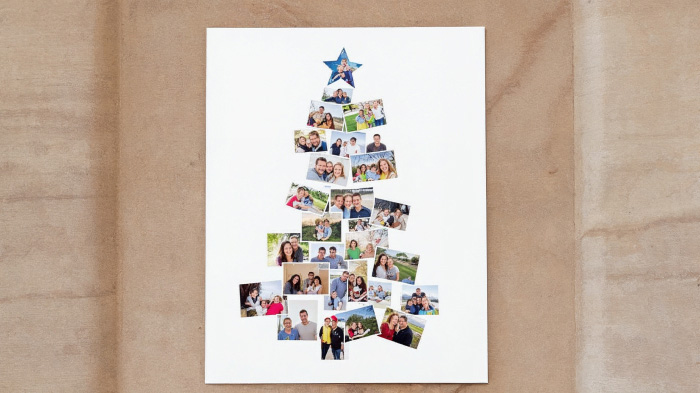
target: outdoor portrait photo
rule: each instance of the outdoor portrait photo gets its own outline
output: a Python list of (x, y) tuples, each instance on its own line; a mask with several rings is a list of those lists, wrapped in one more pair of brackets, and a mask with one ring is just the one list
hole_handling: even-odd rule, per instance
[(342, 214), (338, 213), (325, 213), (324, 215), (320, 216), (310, 213), (302, 213), (301, 221), (302, 225), (302, 241), (319, 242), (341, 242), (342, 232)]
[(267, 266), (282, 266), (282, 262), (302, 262), (309, 259), (309, 243), (300, 241), (301, 233), (267, 233)]
[(346, 259), (374, 259), (377, 247), (389, 247), (388, 234), (388, 229), (373, 229), (368, 231), (356, 232), (349, 231), (346, 235), (345, 239), (346, 253)]
[(406, 284), (414, 284), (420, 256), (416, 254), (408, 253), (403, 251), (393, 250), (381, 247), (378, 247), (374, 261), (374, 266), (372, 270), (372, 277), (394, 281), (400, 281)]
[(361, 132), (350, 134), (340, 131), (332, 131), (329, 141), (329, 150), (332, 155), (342, 157), (349, 157), (353, 155), (365, 153), (366, 134)]
[(328, 264), (322, 263), (283, 263), (283, 275), (282, 290), (284, 295), (320, 295), (329, 294), (330, 274), (330, 270)]
[(332, 156), (324, 153), (313, 153), (309, 155), (309, 162), (306, 179), (343, 187), (347, 186), (351, 175), (350, 159), (346, 158)]
[(374, 204), (374, 209), (372, 225), (401, 230), (406, 230), (407, 223), (410, 211), (410, 206), (405, 204), (385, 200), (376, 198)]
[(353, 182), (362, 182), (384, 180), (397, 178), (398, 176), (396, 169), (395, 155), (393, 150), (377, 152), (350, 156)]
[(275, 315), (284, 313), (285, 309), (284, 300), (282, 296), (282, 282), (278, 280), (276, 281), (271, 281), (243, 284), (239, 285), (241, 317), (249, 317)]
[(382, 98), (368, 101), (343, 105), (343, 110), (347, 132), (360, 131), (381, 126), (386, 124), (383, 102)]
[(364, 307), (355, 309), (333, 315), (338, 319), (339, 322), (344, 322), (346, 330), (345, 339), (346, 342), (352, 341), (376, 335), (379, 333), (379, 328), (373, 307), (371, 305)]
[(331, 270), (340, 269), (347, 269), (348, 265), (344, 258), (345, 252), (345, 247), (343, 243), (339, 242), (335, 243), (315, 242), (311, 242), (309, 245), (309, 250), (310, 262), (324, 263), (328, 263)]
[(326, 152), (328, 147), (327, 138), (327, 134), (325, 129), (315, 129), (311, 130), (294, 130), (294, 148), (296, 153), (319, 152)]
[(348, 302), (367, 302), (368, 294), (368, 274), (367, 276), (368, 268), (368, 261), (363, 259), (361, 260), (354, 260), (348, 261), (348, 270), (349, 274), (348, 281)]
[(404, 312), (414, 315), (439, 315), (438, 285), (425, 285), (417, 286), (403, 285), (401, 301), (401, 307)]
[(277, 324), (277, 340), (301, 340), (312, 341), (317, 340), (319, 328), (317, 302), (314, 300), (308, 300), (290, 299), (287, 303), (288, 308), (285, 314), (278, 315)]
[(292, 183), (287, 193), (286, 199), (286, 205), (293, 209), (318, 215), (323, 215), (323, 213), (326, 209), (329, 198), (329, 192), (309, 186), (296, 183)]
[(332, 189), (330, 192), (330, 199), (329, 212), (342, 214), (343, 219), (371, 218), (373, 207), (375, 203), (374, 190), (370, 187), (368, 188), (346, 189)]
[(346, 360), (346, 349), (344, 344), (345, 340), (345, 323), (340, 321), (334, 316), (324, 318), (323, 325), (319, 328), (318, 335), (321, 342), (321, 360)]
[(317, 128), (328, 129), (342, 131), (344, 123), (343, 110), (342, 105), (328, 102), (318, 101), (311, 101), (308, 118), (307, 119), (307, 126)]
[(380, 328), (381, 332), (379, 336), (390, 341), (415, 349), (417, 348), (423, 333), (426, 321), (424, 318), (387, 308), (382, 319)]
[(351, 102), (354, 89), (348, 85), (343, 81), (337, 81), (329, 85), (323, 90), (322, 99), (323, 102), (327, 102), (339, 104), (348, 104)]
[(384, 308), (389, 307), (391, 303), (392, 289), (392, 284), (386, 282), (374, 281), (370, 279), (368, 282), (368, 302), (377, 307)]
[(371, 229), (370, 224), (370, 219), (349, 219), (348, 222), (348, 230), (354, 232), (360, 232), (365, 231)]

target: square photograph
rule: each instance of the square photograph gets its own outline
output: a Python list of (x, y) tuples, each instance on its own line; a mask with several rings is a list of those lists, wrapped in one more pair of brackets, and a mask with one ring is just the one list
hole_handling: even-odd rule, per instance
[(332, 185), (343, 187), (347, 186), (351, 172), (350, 161), (348, 158), (334, 157), (324, 153), (313, 153), (309, 155), (309, 166), (308, 164), (306, 179)]
[(333, 103), (312, 100), (310, 105), (309, 114), (307, 120), (307, 126), (317, 128), (328, 129), (342, 131), (344, 124), (343, 109), (342, 105)]
[(308, 300), (290, 299), (287, 303), (288, 307), (285, 314), (278, 314), (277, 333), (278, 340), (300, 340), (313, 341), (317, 339), (318, 333), (318, 315), (317, 302), (314, 300)]
[(401, 309), (405, 312), (414, 315), (439, 315), (438, 285), (423, 285), (419, 286), (403, 285), (401, 301)]
[(409, 253), (404, 251), (393, 250), (382, 247), (378, 247), (374, 261), (374, 266), (372, 270), (372, 277), (394, 281), (400, 281), (406, 284), (414, 284), (420, 256), (416, 254)]
[(342, 235), (342, 215), (338, 213), (326, 213), (320, 217), (311, 213), (302, 213), (301, 221), (302, 223), (302, 241), (323, 242), (340, 242)]
[(322, 295), (329, 294), (330, 271), (328, 263), (283, 263), (283, 279), (284, 277), (283, 292), (284, 295)]
[(374, 280), (368, 280), (368, 302), (376, 307), (383, 308), (389, 307), (391, 303), (392, 287), (391, 283), (382, 282)]
[(337, 81), (324, 88), (321, 100), (324, 102), (339, 104), (350, 104), (354, 90), (355, 89), (347, 85), (344, 81)]
[(374, 215), (372, 225), (401, 230), (405, 232), (410, 211), (410, 206), (405, 204), (376, 198), (374, 202)]
[(347, 104), (342, 107), (345, 120), (346, 131), (351, 132), (365, 130), (385, 125), (386, 123), (383, 102), (382, 98), (368, 101)]
[(321, 243), (313, 242), (309, 244), (309, 250), (311, 258), (309, 262), (319, 262), (328, 263), (331, 270), (338, 269), (347, 269), (348, 267), (347, 263), (343, 257), (345, 248), (344, 244), (339, 242), (337, 243)]
[(370, 219), (349, 219), (348, 222), (348, 231), (355, 232), (360, 232), (365, 231), (371, 229), (370, 224)]
[(329, 193), (327, 190), (323, 190), (306, 185), (292, 182), (285, 199), (287, 206), (296, 210), (312, 213), (318, 215), (323, 215), (328, 203), (329, 197)]
[(349, 267), (348, 268), (349, 275), (348, 280), (348, 302), (366, 302), (368, 294), (367, 277), (368, 260), (352, 260), (348, 262)]
[(320, 152), (327, 152), (327, 134), (325, 129), (315, 129), (311, 130), (294, 130), (294, 145), (295, 153)]
[(370, 153), (383, 151), (387, 151), (387, 146), (382, 142), (382, 138), (381, 134), (377, 133), (373, 130), (373, 131), (367, 133), (367, 142), (365, 150), (366, 153)]
[(258, 282), (239, 285), (241, 317), (250, 317), (276, 315), (284, 313), (285, 309), (284, 300), (282, 296), (282, 282), (278, 280), (276, 281)]
[(355, 155), (350, 157), (351, 163), (351, 173), (357, 175), (353, 175), (353, 183), (361, 182), (385, 180), (390, 179), (394, 179), (398, 177), (396, 169), (395, 155), (393, 150)]
[(361, 132), (350, 134), (340, 131), (332, 131), (329, 142), (331, 155), (348, 158), (352, 155), (365, 153), (366, 137), (365, 133)]
[(373, 336), (379, 334), (379, 328), (373, 306), (368, 306), (342, 312), (334, 315), (338, 320), (340, 322), (344, 322), (346, 330), (345, 339), (346, 342)]
[(324, 323), (321, 327), (318, 332), (321, 343), (321, 360), (345, 360), (345, 323), (340, 321), (334, 316), (324, 318)]
[(282, 266), (282, 262), (302, 262), (309, 259), (309, 243), (300, 241), (301, 233), (267, 233), (267, 266)]
[(345, 237), (346, 255), (346, 259), (350, 260), (355, 259), (361, 259), (374, 258), (376, 254), (375, 251), (377, 247), (389, 247), (388, 233), (388, 229), (372, 229), (367, 231), (357, 232), (348, 232)]
[(417, 316), (388, 308), (385, 311), (380, 328), (381, 332), (379, 336), (383, 338), (410, 348), (417, 349), (419, 343), (422, 337), (426, 320)]
[(330, 202), (329, 211), (332, 213), (341, 213), (344, 219), (371, 218), (372, 214), (373, 206), (375, 202), (374, 191), (370, 186), (369, 188), (345, 189), (332, 189), (330, 192)]

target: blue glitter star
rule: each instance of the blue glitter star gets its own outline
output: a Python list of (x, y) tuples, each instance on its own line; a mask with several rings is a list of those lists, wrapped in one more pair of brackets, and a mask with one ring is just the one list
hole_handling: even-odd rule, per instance
[[(333, 71), (329, 79), (328, 84), (329, 84), (342, 79), (353, 87), (355, 87), (354, 82), (353, 73), (362, 66), (362, 64), (350, 62), (344, 47), (336, 60), (334, 61), (324, 61), (324, 63)], [(345, 66), (339, 70), (339, 66)], [(342, 63), (344, 59), (346, 63)]]

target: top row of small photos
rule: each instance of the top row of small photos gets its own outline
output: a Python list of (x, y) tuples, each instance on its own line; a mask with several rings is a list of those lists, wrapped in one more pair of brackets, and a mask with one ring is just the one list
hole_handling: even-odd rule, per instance
[(307, 126), (316, 128), (329, 129), (348, 132), (361, 131), (381, 126), (386, 125), (386, 120), (382, 98), (363, 102), (346, 104), (344, 105), (320, 101), (311, 101), (309, 112), (307, 119)]

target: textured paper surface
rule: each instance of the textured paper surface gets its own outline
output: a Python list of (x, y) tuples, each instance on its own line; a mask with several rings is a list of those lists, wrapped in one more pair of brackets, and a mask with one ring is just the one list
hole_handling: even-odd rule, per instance
[[(698, 384), (698, 234), (697, 150), (699, 42), (697, 2), (607, 4), (595, 1), (483, 2), (466, 1), (402, 2), (207, 2), (74, 1), (46, 3), (11, 0), (0, 6), (1, 113), (0, 154), (0, 391), (255, 391), (273, 386), (204, 386), (204, 116), (206, 27), (439, 26), (486, 26), (487, 173), (489, 264), (489, 385), (404, 386), (405, 391), (583, 391), (692, 392)], [(298, 386), (273, 388), (297, 391)], [(336, 392), (349, 386), (329, 386)], [(393, 386), (370, 386), (390, 391)]]

